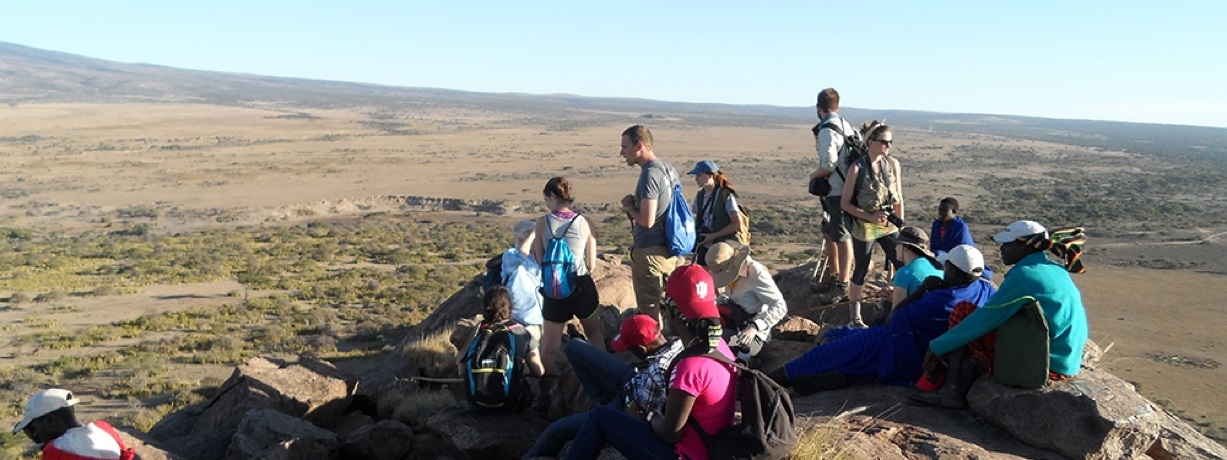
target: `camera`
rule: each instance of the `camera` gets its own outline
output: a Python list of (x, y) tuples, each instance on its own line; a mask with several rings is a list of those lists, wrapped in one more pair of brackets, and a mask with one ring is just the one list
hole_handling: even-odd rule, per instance
[(905, 225), (905, 221), (900, 217), (892, 210), (887, 210), (887, 221), (892, 224), (898, 228), (902, 229)]

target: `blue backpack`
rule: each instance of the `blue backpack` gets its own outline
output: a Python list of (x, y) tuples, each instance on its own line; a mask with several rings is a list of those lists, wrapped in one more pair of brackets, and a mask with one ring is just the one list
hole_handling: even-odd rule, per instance
[(682, 256), (689, 255), (694, 249), (697, 239), (695, 218), (683, 195), (681, 183), (674, 177), (674, 182), (671, 203), (665, 215), (665, 233), (670, 253), (676, 256)]
[(550, 229), (551, 233), (544, 252), (541, 265), (543, 286), (542, 291), (545, 296), (555, 300), (564, 299), (571, 295), (575, 287), (576, 270), (575, 257), (565, 238), (572, 224), (581, 217), (577, 215), (564, 226), (560, 234)]

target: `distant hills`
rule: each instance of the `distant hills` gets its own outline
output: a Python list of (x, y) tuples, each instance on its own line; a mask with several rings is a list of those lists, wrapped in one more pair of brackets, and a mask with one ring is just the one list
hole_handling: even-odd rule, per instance
[[(375, 109), (401, 110), (423, 105), (478, 109), (495, 109), (538, 114), (562, 119), (603, 110), (642, 113), (650, 124), (650, 117), (681, 117), (697, 123), (721, 125), (805, 124), (814, 122), (813, 107), (684, 103), (627, 98), (598, 98), (564, 95), (535, 95), (512, 93), (481, 93), (441, 89), (401, 87), (191, 70), (144, 64), (127, 64), (0, 42), (0, 103), (106, 103), (129, 102), (202, 103), (235, 106), (277, 108), (335, 108), (368, 107)], [(995, 135), (1153, 154), (1170, 154), (1212, 160), (1227, 159), (1227, 129), (1172, 125), (1040, 118), (1003, 115), (955, 114), (934, 112), (845, 108), (840, 112), (853, 121), (884, 117), (892, 124), (911, 128)], [(1151, 109), (1157, 121), (1162, 121), (1162, 112)]]

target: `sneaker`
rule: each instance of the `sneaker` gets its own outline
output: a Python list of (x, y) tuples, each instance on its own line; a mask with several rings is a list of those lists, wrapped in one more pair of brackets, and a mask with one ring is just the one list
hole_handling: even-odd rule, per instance
[(865, 324), (861, 318), (854, 318), (845, 326), (850, 329), (868, 329), (869, 326)]

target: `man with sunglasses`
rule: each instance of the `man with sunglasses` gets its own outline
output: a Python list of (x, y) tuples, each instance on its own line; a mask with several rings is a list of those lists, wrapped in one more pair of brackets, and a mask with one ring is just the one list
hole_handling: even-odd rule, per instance
[(840, 202), (848, 166), (848, 159), (840, 157), (849, 136), (859, 136), (859, 132), (838, 115), (840, 96), (834, 88), (826, 88), (818, 94), (816, 111), (820, 122), (813, 129), (819, 161), (819, 167), (809, 175), (809, 179), (824, 178), (829, 182), (831, 193), (820, 200), (826, 217), (822, 222), (821, 232), (824, 236), (825, 252), (833, 284), (818, 300), (823, 303), (831, 303), (847, 300), (847, 291), (852, 271), (852, 247), (845, 216), (840, 206)]

